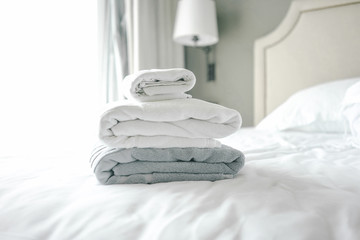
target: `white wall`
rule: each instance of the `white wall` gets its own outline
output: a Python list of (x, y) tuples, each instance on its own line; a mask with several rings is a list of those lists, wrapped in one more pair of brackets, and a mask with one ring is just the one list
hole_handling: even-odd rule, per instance
[(291, 0), (216, 0), (218, 24), (219, 30), (219, 42), (216, 46), (216, 80), (213, 82), (206, 82), (206, 72), (205, 55), (202, 50), (188, 47), (185, 49), (186, 67), (193, 71), (197, 77), (197, 83), (191, 93), (194, 97), (217, 103), (238, 110), (241, 114), (243, 118), (243, 126), (252, 126), (253, 122), (253, 48), (254, 40), (274, 30), (284, 17), (290, 5)]

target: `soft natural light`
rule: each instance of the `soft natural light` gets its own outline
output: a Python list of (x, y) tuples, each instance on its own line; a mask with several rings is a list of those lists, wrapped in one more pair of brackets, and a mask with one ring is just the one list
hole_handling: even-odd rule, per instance
[(17, 1), (0, 1), (0, 107), (1, 111), (0, 124), (0, 155), (19, 154), (59, 154), (84, 152), (93, 146), (96, 133), (96, 111), (98, 106), (97, 73), (97, 11), (96, 0), (64, 0), (60, 1), (50, 0), (19, 0)]

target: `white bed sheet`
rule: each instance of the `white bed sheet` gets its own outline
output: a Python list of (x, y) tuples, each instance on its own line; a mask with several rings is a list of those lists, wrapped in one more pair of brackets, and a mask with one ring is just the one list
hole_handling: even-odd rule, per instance
[(257, 131), (253, 129), (242, 129), (235, 134), (221, 141), (243, 151), (246, 156), (246, 164), (235, 179), (212, 182), (178, 182), (147, 185), (99, 185), (88, 164), (88, 156), (78, 156), (59, 158), (40, 158), (2, 157), (0, 161), (0, 239), (173, 239), (241, 239), (245, 240), (266, 239), (339, 239), (360, 240), (360, 149), (352, 148), (343, 135), (329, 134), (313, 134), (293, 132), (275, 133)]

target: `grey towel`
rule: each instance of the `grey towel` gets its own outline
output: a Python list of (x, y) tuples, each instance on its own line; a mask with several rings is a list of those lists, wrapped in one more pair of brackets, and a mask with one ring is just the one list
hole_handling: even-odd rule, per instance
[(102, 145), (94, 148), (90, 161), (91, 166), (96, 176), (100, 183), (105, 184), (136, 183), (153, 183), (177, 181), (212, 181), (233, 178), (244, 164), (244, 154), (240, 151), (223, 144), (220, 148), (130, 148), (126, 149), (112, 148)]

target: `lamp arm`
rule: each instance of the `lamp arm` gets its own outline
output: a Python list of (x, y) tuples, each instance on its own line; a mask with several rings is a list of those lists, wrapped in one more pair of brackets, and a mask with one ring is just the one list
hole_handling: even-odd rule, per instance
[(207, 74), (207, 80), (210, 81), (215, 81), (215, 75), (216, 77), (215, 70), (215, 52), (214, 45), (212, 46), (201, 47), (201, 48), (204, 52), (206, 56)]

